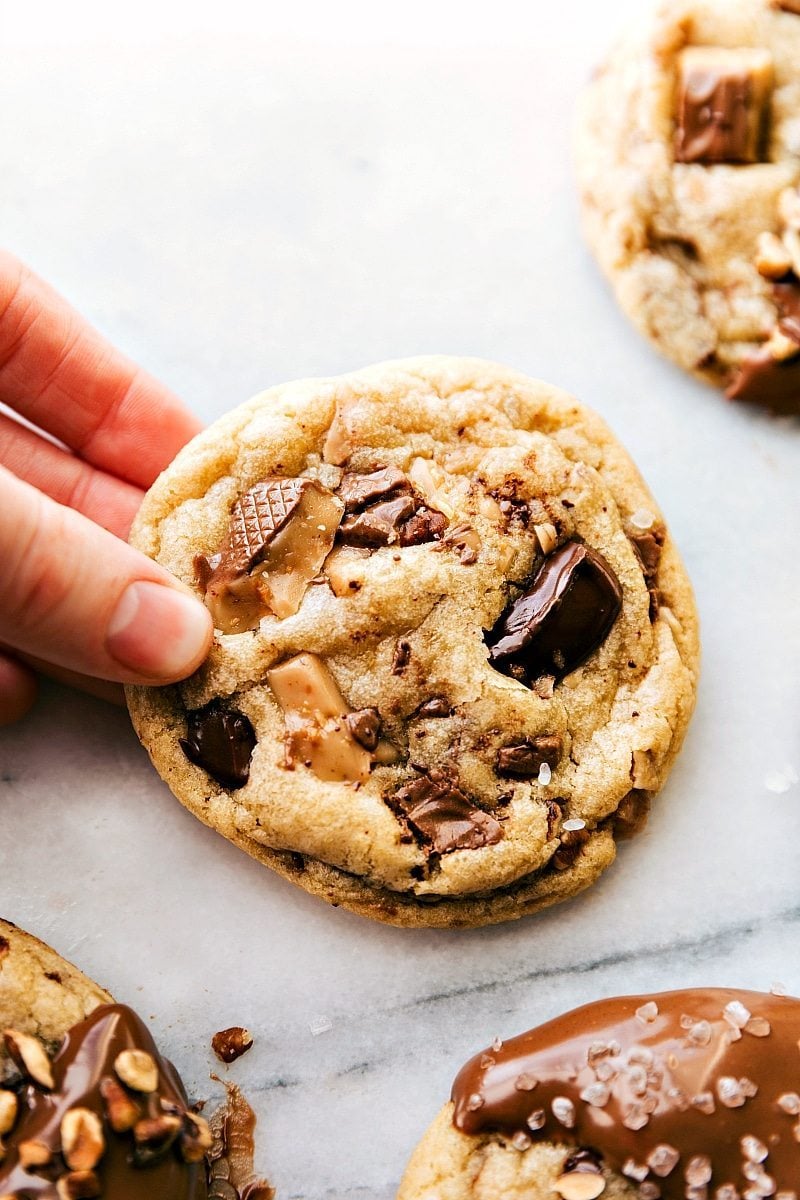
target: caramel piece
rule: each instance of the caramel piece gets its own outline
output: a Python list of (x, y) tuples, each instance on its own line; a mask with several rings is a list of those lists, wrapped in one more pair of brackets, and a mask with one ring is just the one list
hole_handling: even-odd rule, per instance
[(354, 739), (347, 720), (350, 711), (333, 677), (321, 659), (313, 654), (304, 652), (267, 671), (267, 681), (284, 713), (286, 730), (285, 743), (285, 765), (292, 770), (298, 763), (306, 766), (323, 781), (362, 782), (368, 778), (372, 761), (370, 753)]
[(728, 49), (716, 47), (689, 47), (680, 55), (677, 91), (677, 126), (675, 155), (677, 162), (710, 164), (721, 163), (755, 163), (761, 160), (765, 131), (767, 107), (773, 81), (772, 57), (765, 49)]
[(234, 505), (227, 542), (215, 563), (195, 564), (199, 581), (205, 576), (206, 600), (218, 628), (228, 634), (254, 628), (268, 611), (283, 619), (297, 612), (310, 582), (319, 572), (333, 545), (342, 514), (342, 502), (315, 481), (306, 479), (267, 479), (255, 485)]

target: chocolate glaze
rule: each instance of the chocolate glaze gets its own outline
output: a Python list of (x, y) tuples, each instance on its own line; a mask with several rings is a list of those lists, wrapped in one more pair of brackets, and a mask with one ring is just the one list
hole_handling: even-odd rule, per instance
[[(40, 1197), (55, 1200), (57, 1194), (54, 1177), (65, 1170), (61, 1157), (60, 1123), (66, 1111), (77, 1106), (89, 1108), (103, 1118), (104, 1105), (99, 1086), (104, 1077), (114, 1077), (114, 1061), (121, 1050), (136, 1049), (147, 1051), (157, 1062), (159, 1070), (158, 1092), (147, 1096), (135, 1094), (144, 1118), (163, 1115), (162, 1101), (184, 1113), (189, 1105), (180, 1079), (171, 1064), (160, 1057), (148, 1030), (131, 1010), (121, 1005), (98, 1006), (85, 1020), (70, 1029), (51, 1065), (55, 1086), (51, 1093), (34, 1084), (26, 1084), (20, 1094), (20, 1114), (11, 1134), (5, 1140), (8, 1154), (0, 1166), (0, 1195), (8, 1194), (30, 1200)], [(208, 1196), (204, 1164), (185, 1164), (173, 1149), (158, 1163), (144, 1167), (131, 1165), (132, 1134), (115, 1135), (104, 1120), (106, 1148), (96, 1170), (102, 1186), (102, 1195), (110, 1200), (204, 1200)], [(44, 1143), (52, 1152), (56, 1166), (24, 1172), (18, 1161), (18, 1144), (30, 1138)]]
[[(670, 1146), (681, 1158), (666, 1177), (651, 1171), (645, 1178), (658, 1184), (662, 1200), (686, 1200), (686, 1167), (694, 1156), (708, 1156), (712, 1169), (709, 1191), (724, 1184), (736, 1185), (742, 1194), (758, 1180), (744, 1175), (743, 1138), (756, 1138), (769, 1153), (758, 1169), (776, 1182), (773, 1191), (797, 1187), (800, 1180), (800, 1146), (795, 1133), (798, 1120), (791, 1097), (800, 1091), (800, 1001), (794, 998), (725, 989), (702, 989), (603, 1000), (576, 1010), (471, 1059), (456, 1077), (452, 1093), (455, 1128), (472, 1135), (490, 1132), (588, 1148), (600, 1155), (606, 1165), (619, 1172), (629, 1161), (644, 1166), (656, 1147)], [(727, 1020), (723, 1012), (730, 1003), (742, 1004), (753, 1018), (736, 1040), (736, 1017)], [(559, 1097), (574, 1106), (574, 1121), (559, 1121), (551, 1106)], [(726, 1087), (734, 1089), (727, 1106), (720, 1097)]]
[(726, 395), (729, 399), (740, 400), (757, 405), (780, 415), (800, 415), (800, 355), (784, 360), (776, 360), (767, 348), (761, 348), (744, 361), (726, 390)]
[(582, 664), (605, 639), (621, 610), (622, 591), (614, 571), (600, 554), (578, 541), (569, 541), (545, 558), (529, 590), (506, 609), (486, 638), (491, 663), (496, 669), (521, 679), (529, 685), (539, 676), (549, 673), (560, 679)]

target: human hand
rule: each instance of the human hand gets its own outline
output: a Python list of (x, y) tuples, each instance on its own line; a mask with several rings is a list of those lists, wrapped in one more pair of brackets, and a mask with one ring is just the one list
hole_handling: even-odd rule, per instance
[(18, 719), (34, 703), (37, 671), (112, 699), (122, 700), (121, 683), (164, 684), (188, 676), (206, 656), (212, 637), (211, 617), (200, 601), (174, 577), (124, 541), (145, 489), (201, 426), (172, 393), (112, 347), (59, 296), (11, 255), (0, 251), (0, 403), (63, 444), (62, 448), (0, 412), (0, 725)]

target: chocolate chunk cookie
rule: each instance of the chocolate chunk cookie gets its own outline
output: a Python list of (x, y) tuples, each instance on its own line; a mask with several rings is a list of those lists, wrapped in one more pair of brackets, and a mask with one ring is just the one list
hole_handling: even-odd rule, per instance
[(185, 449), (149, 492), (133, 530), (132, 542), (196, 589), (214, 616), (217, 636), (205, 666), (179, 687), (129, 690), (132, 719), (160, 774), (188, 809), (268, 866), (330, 902), (397, 925), (469, 926), (511, 919), (573, 895), (593, 882), (614, 859), (616, 840), (638, 829), (679, 748), (693, 707), (698, 654), (696, 616), (689, 583), (659, 511), (627, 456), (600, 419), (559, 390), (486, 362), (433, 358), (386, 364), (338, 379), (305, 381), (270, 390), (217, 422)]
[(594, 77), (580, 105), (576, 154), (585, 233), (626, 314), (658, 348), (682, 367), (726, 390), (727, 396), (783, 414), (800, 414), (800, 191), (800, 4), (786, 0), (684, 0), (650, 9)]
[[(227, 1105), (207, 1122), (189, 1102), (175, 1068), (160, 1055), (146, 1026), (130, 1008), (116, 1004), (110, 996), (47, 946), (0, 919), (0, 1196), (71, 1200), (103, 1196), (129, 1200), (272, 1200), (275, 1192), (253, 1174), (250, 1137), (255, 1119), (238, 1089), (232, 1089)], [(228, 1142), (228, 1130), (237, 1127), (236, 1150)]]
[(497, 1042), (464, 1066), (454, 1082), (451, 1098), (417, 1148), (400, 1187), (397, 1200), (554, 1200), (621, 1200), (735, 1200), (739, 1197), (796, 1199), (800, 1168), (798, 1133), (797, 1046), (800, 1033), (800, 1000), (782, 996), (718, 989), (697, 989), (607, 1000), (585, 1006), (507, 1042)]

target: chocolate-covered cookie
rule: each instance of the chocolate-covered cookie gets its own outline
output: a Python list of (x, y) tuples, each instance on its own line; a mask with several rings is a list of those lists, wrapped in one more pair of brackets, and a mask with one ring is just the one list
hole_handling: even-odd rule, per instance
[(645, 996), (614, 998), (587, 1005), (508, 1041), (498, 1041), (467, 1063), (455, 1079), (451, 1098), (416, 1150), (398, 1193), (398, 1200), (492, 1200), (500, 1195), (506, 1200), (598, 1200), (623, 1200), (764, 1200), (768, 1197), (796, 1200), (800, 1175), (800, 1100), (797, 1063), (800, 1032), (800, 1000), (780, 995), (722, 989), (696, 989)]
[[(0, 920), (0, 1196), (32, 1200), (90, 1200), (93, 1196), (121, 1200), (271, 1200), (275, 1192), (253, 1173), (251, 1136), (255, 1117), (238, 1090), (230, 1087), (228, 1105), (207, 1121), (189, 1101), (177, 1070), (159, 1052), (144, 1022), (129, 1008), (120, 1004), (47, 946), (7, 922)], [(236, 1137), (229, 1141), (228, 1131), (236, 1127)]]
[(175, 688), (129, 690), (131, 717), (158, 770), (189, 810), (266, 864), (324, 899), (391, 923), (454, 926), (508, 920), (577, 893), (613, 861), (617, 839), (640, 827), (681, 743), (693, 707), (698, 655), (696, 618), (690, 585), (657, 507), (628, 457), (599, 418), (555, 388), (485, 362), (433, 358), (386, 364), (339, 379), (308, 381), (275, 388), (221, 419), (186, 448), (146, 496), (131, 540), (195, 589), (214, 615), (216, 633), (209, 659), (193, 677)]
[(591, 81), (580, 107), (576, 153), (585, 233), (626, 314), (655, 346), (684, 368), (724, 389), (729, 397), (784, 414), (800, 414), (800, 328), (792, 316), (800, 303), (800, 5), (794, 0), (688, 0), (650, 6)]

